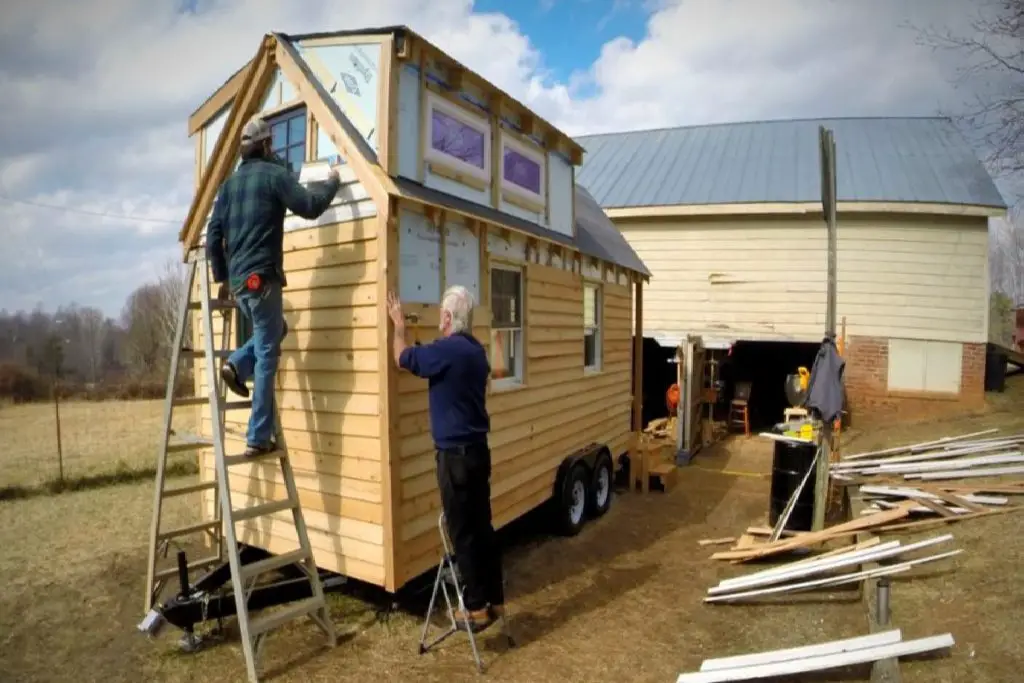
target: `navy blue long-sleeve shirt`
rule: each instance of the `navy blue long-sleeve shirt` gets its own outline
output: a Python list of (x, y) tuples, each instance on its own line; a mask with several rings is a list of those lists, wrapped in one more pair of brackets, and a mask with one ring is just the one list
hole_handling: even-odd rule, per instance
[(490, 429), (489, 416), (486, 407), (486, 391), (490, 368), (485, 348), (471, 334), (455, 333), (424, 345), (407, 347), (400, 355), (399, 365), (418, 377), (428, 379), (428, 397), (431, 432), (435, 445), (439, 449), (484, 442)]

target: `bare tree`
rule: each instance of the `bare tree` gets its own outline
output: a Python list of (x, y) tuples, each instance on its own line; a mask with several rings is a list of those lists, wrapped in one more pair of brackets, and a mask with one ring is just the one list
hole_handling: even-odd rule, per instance
[(942, 31), (926, 29), (920, 31), (922, 41), (935, 48), (955, 51), (963, 55), (964, 61), (956, 80), (973, 91), (973, 102), (958, 118), (980, 136), (986, 150), (986, 162), (995, 173), (1001, 175), (1014, 175), (1024, 171), (1024, 0), (980, 0), (974, 4), (978, 12), (968, 35), (959, 35), (947, 29)]

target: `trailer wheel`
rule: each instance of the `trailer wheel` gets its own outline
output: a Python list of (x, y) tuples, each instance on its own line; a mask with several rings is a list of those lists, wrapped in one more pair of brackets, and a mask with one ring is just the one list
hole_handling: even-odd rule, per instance
[(597, 459), (591, 477), (590, 485), (588, 489), (588, 514), (592, 517), (596, 518), (604, 515), (611, 506), (613, 483), (613, 471), (612, 460), (606, 452), (602, 452)]
[(575, 463), (568, 472), (565, 477), (558, 502), (559, 525), (562, 535), (573, 536), (579, 533), (585, 523), (589, 485), (589, 479), (587, 469), (582, 463)]

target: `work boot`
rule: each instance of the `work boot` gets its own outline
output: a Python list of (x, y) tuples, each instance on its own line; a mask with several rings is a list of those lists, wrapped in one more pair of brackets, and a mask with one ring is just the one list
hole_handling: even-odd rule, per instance
[[(493, 624), (495, 620), (489, 608), (475, 610), (468, 610), (468, 616), (469, 628), (475, 634), (484, 630)], [(454, 612), (456, 623), (456, 627), (460, 630), (467, 630), (467, 614), (457, 608)]]
[(238, 395), (248, 399), (250, 393), (248, 387), (239, 380), (236, 369), (230, 361), (223, 363), (220, 373), (222, 379), (225, 383), (225, 385)]

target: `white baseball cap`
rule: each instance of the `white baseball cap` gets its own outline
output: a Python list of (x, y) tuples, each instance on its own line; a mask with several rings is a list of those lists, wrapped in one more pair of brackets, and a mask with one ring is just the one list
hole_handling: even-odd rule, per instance
[(258, 142), (270, 138), (271, 134), (270, 127), (258, 114), (248, 121), (243, 128), (242, 133), (242, 142), (247, 143)]

